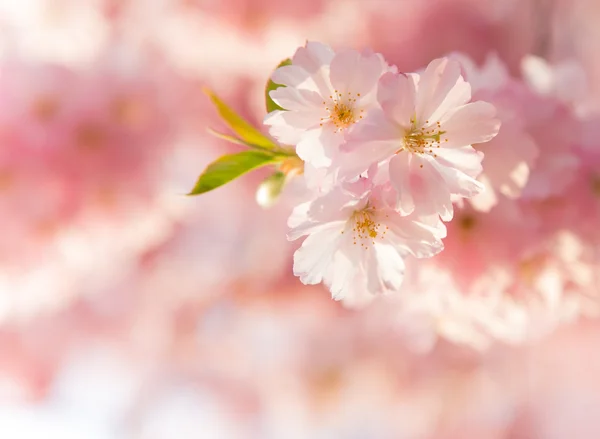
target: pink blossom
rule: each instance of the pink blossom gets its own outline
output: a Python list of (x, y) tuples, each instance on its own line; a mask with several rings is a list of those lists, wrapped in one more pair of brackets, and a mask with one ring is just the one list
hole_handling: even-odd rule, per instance
[(571, 108), (553, 98), (538, 96), (537, 100), (533, 98), (529, 99), (529, 104), (524, 108), (527, 121), (528, 131), (539, 147), (540, 151), (535, 167), (530, 175), (528, 183), (521, 193), (523, 197), (529, 199), (542, 199), (563, 194), (568, 186), (576, 177), (580, 164), (580, 160), (576, 154), (575, 147), (581, 144), (583, 131), (580, 123)]
[(396, 2), (370, 2), (366, 8), (370, 13), (366, 17), (366, 37), (362, 35), (356, 39), (361, 43), (366, 39), (371, 47), (385, 54), (388, 59), (404, 71), (413, 71), (420, 68), (431, 60), (455, 51), (461, 51), (479, 63), (483, 62), (490, 51), (496, 51), (512, 72), (518, 71), (522, 57), (537, 49), (541, 19), (548, 11), (550, 3), (531, 0), (505, 0), (500, 2), (492, 0), (429, 0), (425, 2), (414, 1)]
[(430, 225), (415, 217), (403, 217), (383, 202), (379, 187), (360, 193), (347, 192), (339, 187), (313, 201), (296, 206), (287, 224), (291, 227), (289, 239), (296, 239), (305, 235), (309, 235), (294, 256), (294, 273), (306, 284), (315, 284), (323, 282), (329, 287), (334, 298), (339, 299), (349, 296), (360, 295), (365, 291), (371, 294), (384, 293), (397, 290), (402, 283), (404, 268), (404, 257), (410, 254), (420, 257), (428, 257), (442, 250), (441, 238), (445, 235), (445, 228), (439, 220)]
[(470, 197), (482, 191), (484, 187), (475, 179), (481, 171), (482, 154), (476, 152), (471, 145), (488, 141), (498, 133), (499, 121), (494, 118), (495, 111), (493, 106), (485, 102), (468, 103), (471, 97), (470, 87), (461, 76), (459, 63), (448, 59), (440, 59), (431, 62), (423, 74), (396, 75), (388, 72), (381, 78), (378, 97), (382, 110), (373, 110), (362, 124), (358, 125), (343, 148), (344, 153), (340, 158), (340, 179), (351, 179), (366, 171), (370, 166), (379, 163), (388, 163), (389, 177), (397, 193), (399, 210), (405, 215), (415, 211), (425, 214), (440, 214), (443, 220), (452, 219), (453, 211), (451, 196)]
[(495, 55), (489, 55), (482, 67), (477, 66), (465, 55), (453, 55), (461, 64), (465, 78), (471, 83), (474, 98), (491, 102), (497, 108), (497, 116), (503, 123), (497, 136), (488, 142), (473, 146), (479, 151), (484, 152), (483, 170), (478, 179), (485, 187), (485, 191), (473, 197), (469, 200), (476, 209), (488, 211), (497, 204), (500, 197), (518, 198), (529, 180), (529, 176), (539, 154), (539, 149), (532, 135), (528, 132), (529, 125), (528, 112), (533, 102), (543, 105), (533, 91), (521, 82), (510, 76), (505, 65)]
[(285, 85), (271, 92), (271, 97), (285, 111), (274, 111), (266, 116), (264, 123), (269, 126), (269, 133), (283, 144), (294, 145), (300, 158), (316, 168), (329, 167), (348, 130), (366, 116), (371, 108), (376, 106), (376, 93), (378, 81), (387, 67), (381, 56), (377, 54), (362, 54), (353, 50), (344, 50), (336, 53), (329, 47), (320, 43), (308, 42), (306, 46), (298, 49), (292, 60), (292, 65), (281, 67), (273, 73), (272, 79), (275, 83)]

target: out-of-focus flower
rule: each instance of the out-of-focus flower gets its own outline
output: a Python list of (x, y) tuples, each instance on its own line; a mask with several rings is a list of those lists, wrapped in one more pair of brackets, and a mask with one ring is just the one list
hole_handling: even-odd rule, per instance
[(527, 108), (540, 101), (525, 85), (510, 76), (505, 65), (494, 55), (489, 55), (482, 67), (477, 67), (470, 58), (463, 55), (455, 55), (462, 67), (464, 76), (471, 84), (474, 99), (481, 99), (491, 103), (497, 108), (497, 116), (503, 123), (497, 136), (488, 142), (475, 145), (476, 149), (484, 153), (483, 170), (478, 179), (485, 187), (485, 191), (469, 199), (472, 205), (478, 210), (487, 211), (497, 204), (500, 197), (518, 198), (528, 181), (530, 173), (539, 153), (537, 145), (528, 131), (528, 117)]
[(518, 72), (522, 57), (530, 53), (535, 53), (542, 44), (545, 36), (547, 20), (542, 19), (550, 14), (550, 2), (534, 0), (508, 0), (500, 2), (492, 0), (432, 0), (427, 2), (407, 1), (397, 3), (387, 2), (370, 2), (366, 8), (369, 12), (362, 15), (367, 19), (366, 36), (357, 37), (357, 42), (366, 40), (370, 47), (385, 54), (387, 59), (398, 66), (401, 71), (413, 71), (425, 65), (431, 60), (455, 51), (462, 51), (478, 62), (482, 63), (490, 51), (496, 51), (512, 72)]

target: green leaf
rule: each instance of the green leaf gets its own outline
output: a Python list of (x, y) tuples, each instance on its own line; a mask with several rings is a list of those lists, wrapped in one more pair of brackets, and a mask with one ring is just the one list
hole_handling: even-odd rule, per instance
[(204, 91), (212, 101), (221, 117), (240, 138), (240, 139), (249, 144), (251, 144), (264, 149), (274, 149), (278, 147), (272, 140), (263, 134), (244, 119), (228, 106), (215, 94), (209, 89), (205, 87)]
[(221, 133), (210, 128), (208, 128), (208, 132), (216, 137), (230, 142), (234, 144), (239, 145), (245, 146), (250, 148), (254, 148), (255, 146), (246, 142), (245, 141), (234, 136), (222, 133)]
[(245, 174), (250, 171), (269, 164), (274, 164), (281, 160), (281, 157), (267, 152), (257, 151), (244, 151), (234, 154), (224, 155), (208, 166), (200, 176), (191, 192), (187, 195), (198, 195), (210, 191), (223, 185)]
[(243, 140), (231, 135), (226, 134), (218, 132), (208, 127), (208, 132), (217, 137), (230, 142), (234, 144), (245, 146), (249, 148), (261, 150), (278, 156), (293, 157), (297, 156), (294, 150), (289, 148), (283, 148), (279, 146), (275, 146), (268, 148), (248, 143)]
[[(266, 96), (266, 108), (268, 113), (277, 110), (283, 110), (283, 108), (276, 104), (269, 95), (270, 91), (271, 91), (283, 86), (275, 83), (271, 80), (269, 80), (266, 86), (265, 94)], [(293, 64), (290, 58), (284, 60), (277, 66), (275, 70), (283, 66), (287, 66)]]
[(259, 186), (256, 193), (256, 200), (259, 205), (264, 208), (268, 208), (274, 205), (279, 197), (285, 185), (287, 179), (286, 174), (280, 171), (278, 171), (265, 179)]

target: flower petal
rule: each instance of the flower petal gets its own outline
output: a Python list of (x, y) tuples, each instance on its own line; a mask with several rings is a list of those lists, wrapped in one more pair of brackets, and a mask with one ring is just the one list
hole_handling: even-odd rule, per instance
[(338, 300), (343, 299), (352, 293), (352, 285), (356, 283), (357, 278), (361, 275), (360, 265), (362, 265), (361, 256), (358, 252), (360, 252), (360, 248), (353, 244), (349, 236), (349, 234), (340, 239), (338, 250), (333, 254), (332, 269), (324, 280), (326, 284), (329, 288), (333, 299)]
[(378, 81), (385, 69), (385, 63), (378, 54), (373, 54), (365, 56), (354, 50), (344, 50), (337, 53), (331, 63), (330, 77), (333, 88), (342, 94), (342, 98), (346, 97), (347, 93), (351, 93), (353, 99), (360, 95), (363, 97), (376, 89)]
[(413, 154), (410, 165), (410, 179), (411, 191), (415, 204), (415, 214), (422, 215), (430, 215), (439, 214), (444, 221), (452, 220), (453, 215), (453, 209), (451, 197), (451, 193), (446, 182), (441, 174), (432, 164), (433, 158), (429, 159), (429, 156), (422, 156)]
[(386, 243), (377, 242), (368, 248), (367, 263), (367, 275), (368, 277), (367, 288), (370, 294), (384, 294), (393, 291), (399, 290), (404, 278), (405, 264), (402, 255), (392, 246)]
[(333, 90), (329, 78), (329, 67), (335, 54), (329, 46), (316, 42), (307, 42), (306, 47), (302, 47), (297, 50), (292, 59), (292, 64), (301, 67), (311, 75), (314, 82), (319, 91), (322, 96), (329, 96)]
[(438, 153), (437, 160), (432, 158), (429, 160), (431, 164), (443, 178), (450, 193), (464, 197), (471, 197), (483, 191), (485, 187), (475, 179), (481, 171), (481, 159), (482, 155), (470, 147), (442, 151), (442, 148)]
[(294, 262), (293, 267), (294, 275), (298, 276), (303, 284), (317, 284), (323, 281), (331, 272), (335, 253), (338, 249), (339, 241), (344, 236), (340, 233), (343, 229), (343, 224), (342, 227), (329, 227), (325, 229), (319, 230), (309, 235), (304, 241), (301, 246), (294, 254)]
[(322, 98), (317, 92), (308, 90), (298, 89), (291, 87), (280, 87), (268, 93), (274, 102), (284, 109), (301, 112), (310, 112), (314, 116), (316, 120), (320, 122), (320, 118), (324, 118), (328, 116), (328, 113), (322, 103)]
[(411, 128), (411, 120), (415, 114), (416, 94), (416, 87), (413, 76), (409, 75), (387, 73), (382, 76), (379, 82), (379, 86), (377, 95), (379, 103), (388, 117), (405, 129)]
[(445, 58), (441, 58), (432, 61), (427, 67), (425, 71), (420, 77), (416, 101), (416, 109), (417, 119), (420, 124), (424, 124), (426, 120), (435, 121), (439, 120), (447, 111), (457, 106), (463, 105), (469, 101), (471, 97), (471, 92), (470, 85), (462, 79), (460, 64), (456, 61)]
[[(489, 141), (497, 134), (500, 128), (500, 121), (495, 118), (496, 110), (494, 106), (486, 102), (478, 101), (457, 108), (445, 116), (441, 121), (441, 129), (446, 132), (442, 135), (442, 146), (445, 148), (461, 147)], [(445, 137), (449, 141), (443, 141)]]
[(389, 166), (389, 174), (391, 182), (397, 194), (397, 202), (396, 209), (403, 215), (407, 215), (413, 212), (415, 208), (414, 200), (411, 193), (410, 180), (410, 153), (406, 152), (397, 153), (390, 161)]
[(313, 91), (320, 93), (320, 89), (315, 82), (311, 74), (303, 68), (297, 65), (288, 65), (277, 68), (272, 74), (271, 79), (274, 83), (288, 87)]
[(331, 166), (332, 158), (337, 151), (342, 139), (340, 135), (335, 135), (329, 127), (323, 127), (323, 128), (305, 131), (301, 137), (301, 139), (296, 145), (296, 152), (302, 160), (309, 163), (315, 167), (319, 168)]
[(386, 238), (395, 248), (402, 248), (407, 252), (418, 258), (425, 258), (433, 256), (439, 253), (443, 248), (442, 238), (446, 236), (446, 228), (437, 215), (433, 216), (425, 217), (425, 221), (421, 221), (420, 216), (414, 215), (405, 217), (398, 215), (394, 215), (390, 213), (385, 219), (385, 224), (388, 228)]

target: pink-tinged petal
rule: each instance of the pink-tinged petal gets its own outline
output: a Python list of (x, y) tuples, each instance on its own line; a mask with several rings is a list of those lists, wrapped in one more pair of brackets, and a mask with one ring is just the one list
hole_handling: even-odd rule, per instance
[(335, 187), (337, 180), (337, 175), (329, 168), (318, 168), (309, 163), (305, 163), (303, 175), (305, 183), (308, 189), (317, 191), (319, 193), (326, 193)]
[(367, 284), (368, 292), (372, 294), (384, 294), (393, 291), (399, 290), (404, 278), (405, 264), (402, 255), (391, 245), (377, 241), (365, 251), (367, 254), (367, 270), (368, 282)]
[(317, 233), (321, 231), (328, 230), (333, 228), (337, 228), (339, 229), (343, 228), (346, 221), (340, 221), (327, 223), (305, 222), (298, 225), (289, 231), (286, 236), (288, 241), (294, 241), (300, 238), (300, 237)]
[(375, 141), (395, 141), (398, 145), (398, 149), (402, 147), (401, 141), (406, 131), (386, 116), (382, 110), (378, 109), (372, 109), (362, 122), (353, 127), (346, 136), (345, 143), (342, 149), (345, 151), (353, 151), (357, 149), (361, 149), (363, 144)]
[(309, 235), (304, 241), (299, 249), (294, 254), (294, 262), (293, 267), (294, 275), (298, 276), (303, 284), (317, 284), (323, 281), (324, 277), (331, 273), (334, 254), (337, 251), (340, 239), (344, 236), (341, 232), (343, 228), (333, 226), (318, 231)]
[(342, 98), (345, 98), (349, 92), (352, 99), (366, 95), (376, 89), (378, 81), (384, 71), (385, 65), (380, 57), (376, 54), (365, 56), (354, 50), (344, 50), (336, 54), (331, 63), (330, 77), (333, 88), (342, 94)]
[(456, 52), (449, 55), (451, 59), (455, 60), (461, 65), (461, 74), (470, 85), (474, 94), (481, 90), (497, 90), (505, 85), (510, 79), (510, 74), (503, 62), (496, 53), (489, 53), (484, 63), (480, 68), (467, 54)]
[[(360, 201), (355, 199), (352, 194), (346, 192), (339, 187), (326, 194), (318, 198), (313, 201), (307, 214), (310, 221), (321, 222), (344, 221), (351, 217), (352, 211), (356, 208), (361, 208)], [(367, 204), (365, 200), (362, 204)], [(350, 205), (350, 210), (347, 209)]]
[(437, 160), (430, 157), (426, 158), (434, 169), (441, 175), (445, 183), (445, 186), (450, 193), (464, 197), (471, 197), (483, 191), (485, 187), (473, 177), (467, 174), (467, 172), (474, 172), (481, 168), (479, 163), (481, 159), (477, 157), (477, 153), (470, 148), (463, 148), (465, 149), (447, 150), (452, 152), (443, 157), (439, 154)]
[(296, 128), (294, 125), (290, 125), (287, 121), (290, 117), (291, 113), (287, 111), (273, 111), (265, 116), (263, 123), (269, 127), (269, 134), (283, 144), (290, 145), (295, 145), (300, 141), (305, 130)]
[(414, 201), (411, 193), (410, 180), (410, 163), (411, 157), (409, 152), (400, 152), (393, 157), (389, 163), (389, 175), (391, 183), (397, 194), (397, 200), (396, 209), (403, 215), (408, 215), (414, 211), (415, 207)]
[(417, 120), (420, 124), (424, 124), (427, 120), (434, 121), (438, 120), (449, 110), (457, 106), (463, 105), (469, 101), (471, 97), (470, 85), (464, 81), (461, 75), (460, 63), (446, 58), (441, 58), (431, 62), (423, 73), (420, 78), (416, 100), (416, 108)]
[(332, 49), (328, 46), (321, 43), (313, 42), (307, 42), (306, 47), (299, 48), (292, 59), (292, 64), (301, 67), (311, 75), (315, 84), (322, 96), (329, 96), (333, 90), (329, 78), (329, 67), (335, 55)]
[(340, 181), (348, 181), (356, 178), (368, 170), (371, 165), (385, 160), (393, 155), (397, 146), (395, 142), (385, 141), (373, 141), (361, 145), (352, 152), (340, 152), (336, 159), (336, 165), (338, 168), (337, 176)]
[(410, 182), (412, 195), (415, 203), (415, 214), (422, 215), (428, 215), (439, 214), (444, 221), (448, 221), (452, 219), (453, 215), (453, 209), (450, 191), (445, 180), (439, 171), (432, 165), (433, 159), (428, 160), (428, 156), (413, 155), (410, 164)]
[(488, 212), (499, 202), (495, 189), (487, 175), (483, 175), (479, 177), (479, 180), (484, 187), (484, 190), (480, 193), (470, 198), (469, 201), (475, 210), (482, 212)]
[(487, 143), (477, 145), (477, 149), (485, 153), (483, 162), (484, 174), (479, 178), (483, 182), (484, 176), (489, 185), (489, 192), (497, 191), (510, 198), (517, 198), (529, 180), (530, 169), (536, 161), (539, 154), (538, 148), (532, 137), (517, 124), (509, 121), (502, 126), (497, 136)]
[(294, 208), (288, 220), (287, 225), (291, 229), (288, 235), (288, 240), (293, 240), (323, 228), (327, 228), (333, 223), (338, 224), (345, 223), (351, 216), (354, 210), (362, 208), (366, 204), (367, 198), (364, 200), (357, 200), (353, 195), (346, 192), (339, 187), (309, 202), (301, 203)]
[[(330, 46), (319, 42), (309, 41), (305, 44), (307, 55), (319, 65), (330, 64), (335, 56), (335, 53)], [(297, 59), (296, 54), (293, 59), (293, 64), (297, 64), (300, 62), (301, 54)]]
[(441, 148), (436, 151), (437, 163), (447, 167), (453, 168), (473, 178), (477, 178), (482, 173), (482, 161), (484, 156), (482, 152), (468, 146), (460, 148)]
[(382, 76), (379, 82), (379, 86), (377, 95), (379, 103), (388, 117), (405, 129), (409, 129), (411, 125), (411, 118), (415, 117), (416, 93), (416, 88), (414, 78), (410, 75), (387, 73)]
[(336, 153), (340, 143), (342, 140), (341, 136), (337, 136), (332, 134), (331, 130), (326, 128), (310, 130), (303, 133), (301, 140), (296, 145), (296, 152), (302, 160), (318, 168), (331, 166), (332, 161), (332, 156)]
[(341, 180), (352, 180), (366, 171), (373, 165), (392, 157), (402, 146), (399, 133), (403, 130), (387, 119), (380, 110), (373, 110), (362, 123), (356, 126), (348, 136), (345, 143), (341, 145), (339, 155), (336, 159), (336, 165), (339, 169), (338, 176)]
[(271, 91), (269, 94), (273, 101), (281, 107), (286, 110), (301, 112), (311, 112), (320, 123), (320, 118), (324, 118), (328, 117), (328, 113), (322, 103), (322, 98), (318, 93), (314, 91), (298, 89), (291, 87), (281, 87)]
[(387, 230), (386, 239), (397, 248), (402, 248), (417, 258), (425, 258), (433, 256), (439, 253), (443, 248), (442, 238), (446, 237), (446, 227), (440, 220), (438, 215), (434, 215), (422, 217), (415, 215), (405, 217), (398, 215), (394, 215), (390, 213), (385, 219), (381, 219), (388, 228)]
[[(566, 152), (565, 153), (543, 154), (540, 157), (537, 168), (531, 173), (528, 183), (522, 191), (522, 196), (529, 198), (543, 198), (562, 193), (574, 179), (579, 168), (580, 164), (579, 158), (572, 153)], [(539, 172), (540, 167), (545, 172)]]
[(277, 110), (266, 115), (263, 123), (269, 127), (269, 134), (283, 144), (288, 145), (297, 145), (310, 131), (319, 126), (320, 122), (314, 113), (308, 112), (301, 112), (281, 111)]
[(495, 118), (496, 110), (494, 106), (486, 102), (478, 101), (457, 108), (453, 111), (445, 116), (440, 122), (443, 133), (440, 138), (441, 144), (444, 148), (448, 148), (461, 147), (489, 141), (497, 134), (500, 128), (500, 120)]
[(275, 70), (270, 78), (274, 83), (290, 87), (318, 92), (320, 92), (319, 88), (309, 72), (300, 66), (294, 65), (290, 65), (286, 66), (283, 66)]
[[(311, 202), (307, 202), (296, 205), (290, 215), (287, 222), (287, 226), (292, 229), (299, 227), (304, 223), (309, 221), (308, 217), (308, 213), (310, 209)], [(291, 240), (298, 239), (296, 238), (292, 238)]]
[(346, 234), (339, 242), (338, 251), (334, 253), (332, 265), (334, 267), (324, 280), (330, 291), (334, 300), (340, 300), (347, 296), (352, 289), (352, 285), (356, 282), (357, 275), (359, 275), (363, 257), (360, 253), (361, 248), (352, 242), (350, 235)]

